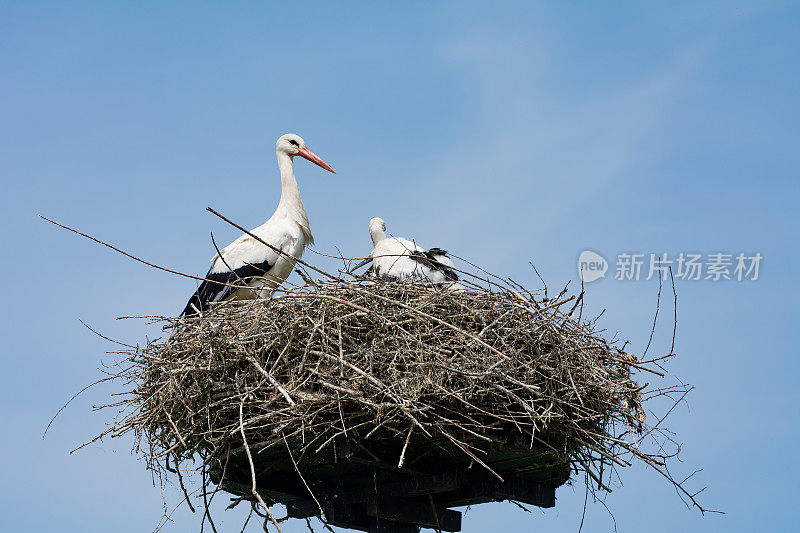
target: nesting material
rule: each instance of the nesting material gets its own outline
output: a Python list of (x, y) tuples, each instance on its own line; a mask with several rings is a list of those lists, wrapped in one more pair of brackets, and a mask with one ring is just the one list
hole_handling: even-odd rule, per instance
[(451, 444), (455, 449), (481, 464), (478, 442), (505, 441), (512, 434), (553, 451), (600, 483), (603, 464), (627, 465), (631, 455), (647, 460), (633, 436), (645, 423), (641, 389), (630, 374), (640, 365), (635, 358), (593, 331), (592, 322), (575, 320), (579, 307), (574, 298), (543, 300), (519, 288), (493, 286), (467, 291), (447, 291), (420, 284), (336, 280), (299, 288), (273, 300), (221, 304), (200, 318), (162, 318), (168, 337), (131, 352), (124, 378), (136, 385), (127, 400), (127, 415), (111, 430), (115, 435), (134, 430), (152, 468), (159, 468), (164, 458), (179, 463), (199, 455), (206, 461), (242, 444), (242, 429), (251, 443), (285, 438), (296, 444), (295, 456), (319, 452), (341, 435), (362, 440), (391, 437), (406, 441), (409, 434)]

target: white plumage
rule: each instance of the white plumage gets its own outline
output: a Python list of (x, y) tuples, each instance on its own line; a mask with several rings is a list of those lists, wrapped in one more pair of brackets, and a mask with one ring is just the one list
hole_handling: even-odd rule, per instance
[(315, 243), (293, 171), (292, 157), (299, 155), (334, 173), (330, 166), (305, 146), (303, 139), (293, 133), (280, 136), (276, 144), (276, 154), (281, 175), (281, 197), (276, 211), (268, 221), (250, 232), (281, 252), (268, 247), (249, 235), (243, 235), (221, 250), (211, 260), (212, 265), (205, 278), (182, 312), (187, 316), (194, 315), (206, 309), (209, 303), (232, 299), (268, 298), (272, 293), (291, 273), (297, 258), (301, 257), (306, 245)]
[(368, 262), (372, 262), (371, 270), (375, 275), (386, 279), (405, 280), (420, 280), (436, 284), (446, 284), (452, 288), (457, 284), (458, 276), (454, 270), (454, 265), (445, 251), (438, 248), (424, 249), (408, 239), (397, 237), (386, 237), (386, 224), (381, 218), (372, 218), (369, 223), (369, 232), (373, 242), (374, 248), (369, 257), (360, 266)]

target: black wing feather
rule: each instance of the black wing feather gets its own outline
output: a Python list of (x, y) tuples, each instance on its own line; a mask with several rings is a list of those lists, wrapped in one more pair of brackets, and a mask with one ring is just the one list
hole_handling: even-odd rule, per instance
[(434, 270), (441, 271), (448, 281), (458, 281), (458, 274), (449, 267), (440, 262), (438, 258), (441, 257), (446, 257), (447, 253), (446, 251), (439, 248), (432, 248), (424, 252), (416, 250), (410, 252), (409, 257), (418, 262)]
[(206, 279), (200, 285), (188, 302), (182, 314), (187, 317), (197, 315), (199, 311), (207, 310), (209, 302), (221, 301), (228, 297), (236, 289), (230, 285), (243, 285), (253, 277), (261, 277), (273, 267), (275, 263), (264, 262), (256, 264), (247, 264), (232, 271), (213, 273), (213, 267), (206, 275)]

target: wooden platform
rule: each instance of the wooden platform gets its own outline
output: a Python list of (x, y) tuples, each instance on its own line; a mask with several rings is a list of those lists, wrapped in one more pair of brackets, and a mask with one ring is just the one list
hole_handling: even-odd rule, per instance
[[(301, 457), (290, 457), (283, 439), (251, 445), (257, 478), (258, 491), (267, 504), (280, 503), (285, 505), (290, 516), (300, 518), (324, 515), (325, 521), (334, 526), (369, 532), (417, 532), (421, 527), (451, 532), (461, 531), (461, 512), (449, 508), (503, 500), (512, 500), (539, 507), (555, 506), (555, 489), (569, 479), (570, 469), (564, 458), (543, 449), (532, 449), (519, 442), (489, 445), (478, 457), (496, 472), (497, 477), (448, 443), (433, 444), (424, 440), (411, 439), (405, 455), (403, 467), (397, 468), (404, 441), (373, 442), (365, 445), (352, 439), (342, 438), (318, 453), (307, 453)], [(240, 447), (213, 468), (212, 479), (225, 491), (245, 497), (251, 493), (251, 472), (245, 451)], [(300, 448), (290, 442), (292, 451)]]

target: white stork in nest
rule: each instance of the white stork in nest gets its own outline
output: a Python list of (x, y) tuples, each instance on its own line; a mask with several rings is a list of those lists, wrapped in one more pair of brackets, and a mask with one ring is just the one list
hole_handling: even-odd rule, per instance
[(369, 232), (373, 242), (374, 248), (369, 257), (356, 266), (354, 270), (370, 262), (373, 264), (368, 271), (381, 278), (395, 280), (419, 280), (439, 285), (445, 285), (452, 289), (461, 289), (452, 259), (447, 256), (447, 252), (439, 248), (431, 248), (427, 250), (407, 239), (396, 237), (387, 238), (385, 221), (380, 218), (372, 218), (369, 223)]
[(252, 234), (274, 247), (268, 247), (249, 235), (243, 235), (221, 250), (211, 260), (211, 268), (183, 311), (183, 315), (190, 316), (196, 315), (208, 308), (209, 303), (232, 299), (268, 298), (272, 293), (290, 274), (297, 258), (300, 258), (306, 246), (314, 243), (307, 215), (302, 202), (298, 185), (293, 172), (293, 156), (300, 156), (335, 174), (332, 168), (306, 146), (302, 138), (294, 134), (285, 134), (279, 138), (276, 144), (276, 154), (281, 176), (281, 197), (276, 211), (266, 223), (252, 230)]

